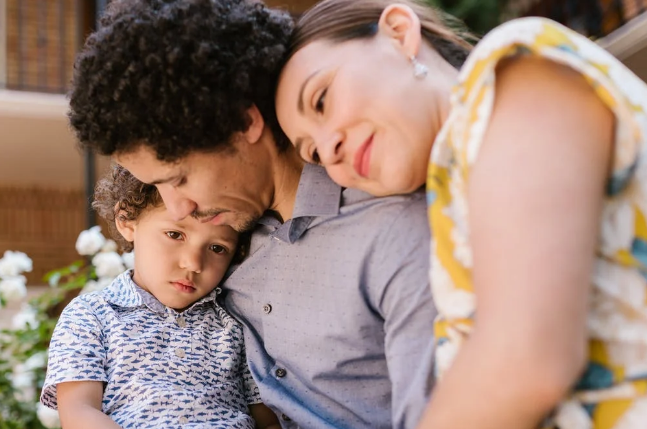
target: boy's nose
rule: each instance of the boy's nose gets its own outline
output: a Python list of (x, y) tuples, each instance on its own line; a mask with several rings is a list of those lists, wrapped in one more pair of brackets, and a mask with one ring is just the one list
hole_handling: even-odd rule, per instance
[(180, 263), (180, 268), (185, 269), (191, 272), (197, 273), (197, 274), (201, 273), (203, 266), (202, 256), (202, 252), (194, 249), (190, 249), (185, 252), (182, 259)]

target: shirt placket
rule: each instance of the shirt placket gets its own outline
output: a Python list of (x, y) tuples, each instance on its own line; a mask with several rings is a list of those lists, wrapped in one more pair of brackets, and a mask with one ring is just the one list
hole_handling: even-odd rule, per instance
[(188, 316), (183, 313), (178, 313), (171, 309), (167, 309), (167, 320), (171, 328), (169, 331), (170, 336), (169, 341), (169, 358), (174, 368), (179, 372), (178, 379), (184, 382), (183, 384), (174, 384), (174, 390), (178, 392), (172, 396), (174, 398), (172, 406), (178, 410), (177, 415), (178, 424), (183, 425), (193, 422), (193, 418), (195, 410), (195, 400), (193, 395), (187, 391), (187, 387), (186, 382), (192, 380), (192, 367), (195, 363), (191, 362), (192, 344), (192, 338)]

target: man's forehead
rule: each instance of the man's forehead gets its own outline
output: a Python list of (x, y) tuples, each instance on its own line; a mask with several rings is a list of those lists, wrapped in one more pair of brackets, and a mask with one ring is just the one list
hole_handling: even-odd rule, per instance
[(171, 162), (166, 162), (158, 159), (155, 152), (151, 149), (142, 145), (136, 149), (126, 152), (115, 153), (112, 157), (112, 160), (123, 167), (139, 180), (145, 183), (152, 184), (157, 184), (167, 182), (172, 180), (177, 176), (181, 166), (181, 161)]

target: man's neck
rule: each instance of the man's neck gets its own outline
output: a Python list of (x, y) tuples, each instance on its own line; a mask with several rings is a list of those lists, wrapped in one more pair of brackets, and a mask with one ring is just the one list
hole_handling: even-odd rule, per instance
[(284, 222), (291, 219), (295, 203), (297, 191), (304, 163), (293, 148), (289, 147), (288, 149), (280, 153), (277, 158), (274, 176), (274, 195), (269, 210), (275, 213), (280, 221)]

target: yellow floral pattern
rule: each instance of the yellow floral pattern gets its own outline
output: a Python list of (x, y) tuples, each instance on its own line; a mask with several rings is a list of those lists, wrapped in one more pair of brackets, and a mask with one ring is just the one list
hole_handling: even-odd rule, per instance
[(437, 347), (436, 371), (439, 378), (451, 364), (462, 343), (470, 333), (477, 304), (473, 290), (471, 271), (472, 261), (468, 227), (467, 184), (470, 169), (476, 158), (494, 105), (495, 69), (501, 59), (518, 55), (536, 55), (569, 66), (583, 75), (601, 99), (616, 115), (616, 132), (612, 175), (608, 183), (592, 282), (593, 287), (587, 325), (590, 339), (588, 368), (569, 398), (559, 405), (546, 427), (565, 429), (630, 429), (647, 428), (647, 165), (644, 154), (647, 147), (647, 86), (621, 63), (593, 42), (554, 22), (541, 18), (523, 18), (504, 24), (487, 35), (475, 48), (461, 71), (452, 95), (452, 110), (433, 147), (427, 182), (430, 224), (433, 229), (431, 283), (439, 315), (436, 325)]

